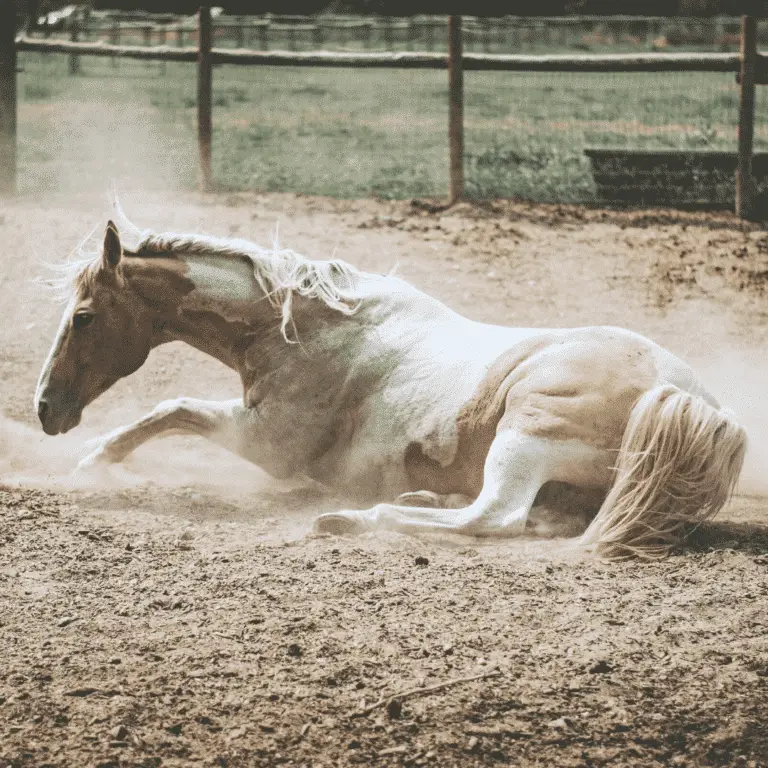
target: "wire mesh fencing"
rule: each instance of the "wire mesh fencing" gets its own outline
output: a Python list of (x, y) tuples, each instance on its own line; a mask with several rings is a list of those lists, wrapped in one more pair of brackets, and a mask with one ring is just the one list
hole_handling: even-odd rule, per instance
[[(739, 45), (739, 18), (725, 16), (705, 18), (571, 15), (558, 17), (508, 16), (493, 18), (463, 16), (462, 25), (466, 51), (487, 53), (521, 53), (630, 51), (670, 49), (736, 51)], [(360, 16), (329, 14), (306, 16), (269, 14), (242, 16), (215, 14), (214, 46), (261, 50), (398, 51), (446, 51), (448, 17), (420, 15), (405, 17)], [(197, 44), (196, 18), (139, 12), (95, 11), (85, 14), (70, 5), (70, 13), (52, 14), (52, 24), (43, 24), (35, 33), (47, 37), (75, 36), (82, 40), (99, 40), (115, 44), (184, 46)], [(768, 30), (760, 41), (768, 42)]]
[[(694, 157), (699, 153), (736, 150), (739, 90), (732, 73), (467, 73), (465, 105), (467, 192), (472, 197), (522, 197), (539, 201), (586, 202), (597, 198), (594, 169), (586, 152), (590, 149), (676, 150)], [(765, 127), (768, 103), (762, 98), (757, 107), (756, 148), (765, 147), (768, 136)], [(733, 186), (733, 178), (719, 181)]]

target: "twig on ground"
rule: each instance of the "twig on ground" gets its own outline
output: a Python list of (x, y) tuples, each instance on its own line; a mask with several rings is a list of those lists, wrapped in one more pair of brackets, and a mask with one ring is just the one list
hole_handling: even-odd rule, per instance
[(357, 717), (366, 716), (377, 709), (386, 706), (393, 700), (402, 700), (412, 697), (431, 693), (454, 685), (501, 676), (499, 669), (488, 672), (472, 676), (451, 679), (446, 681), (429, 686), (420, 687), (411, 689), (385, 697), (380, 698), (377, 702), (359, 711), (352, 713), (350, 717)]

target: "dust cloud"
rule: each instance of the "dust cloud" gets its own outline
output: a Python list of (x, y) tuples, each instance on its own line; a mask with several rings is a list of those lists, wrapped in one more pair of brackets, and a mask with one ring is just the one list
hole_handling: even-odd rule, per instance
[(747, 431), (748, 447), (742, 474), (736, 492), (754, 495), (768, 494), (768, 475), (766, 458), (768, 454), (768, 399), (765, 394), (768, 381), (768, 361), (763, 350), (746, 348), (738, 349), (724, 343), (719, 345), (716, 359), (710, 360), (696, 368), (701, 380), (718, 399), (723, 407), (731, 410)]
[(41, 429), (4, 417), (0, 421), (0, 477), (8, 485), (26, 485), (53, 490), (127, 488), (148, 485), (167, 488), (194, 486), (207, 487), (228, 495), (254, 491), (260, 488), (287, 489), (292, 486), (277, 481), (252, 464), (197, 436), (160, 438), (142, 446), (123, 463), (100, 466), (83, 471), (77, 469), (78, 462), (90, 453), (104, 433), (118, 425), (113, 423), (100, 429), (91, 423), (88, 427), (79, 427), (66, 434), (53, 437), (45, 435)]
[[(68, 434), (50, 438), (39, 428), (4, 417), (0, 418), (0, 475), (7, 484), (25, 484), (52, 489), (107, 488), (137, 487), (148, 484), (169, 488), (187, 486), (207, 486), (229, 496), (260, 489), (289, 490), (294, 484), (278, 482), (256, 467), (204, 438), (195, 436), (162, 438), (143, 445), (123, 463), (81, 473), (76, 471), (77, 463), (93, 449), (103, 434), (144, 414), (137, 403), (124, 403), (115, 422), (116, 414), (96, 407), (96, 416)], [(765, 383), (768, 379), (768, 363), (760, 349), (737, 349), (722, 342), (721, 351), (711, 350), (707, 358), (694, 367), (702, 382), (736, 417), (747, 431), (749, 444), (744, 467), (737, 491), (743, 494), (768, 495), (768, 473), (765, 468), (768, 449), (768, 400), (765, 396)]]
[[(150, 104), (145, 94), (132, 92), (131, 72), (127, 70), (117, 77), (102, 60), (82, 59), (82, 74), (73, 80), (69, 76), (60, 74), (51, 80), (57, 95), (55, 101), (26, 101), (24, 95), (28, 79), (43, 75), (33, 68), (21, 78), (19, 117), (20, 157), (19, 190), (21, 194), (58, 200), (65, 198), (79, 206), (93, 206), (103, 202), (105, 190), (118, 187), (122, 193), (173, 195), (190, 190), (195, 185), (197, 163), (195, 138), (179, 130), (172, 111), (159, 109)], [(163, 77), (156, 63), (134, 65), (157, 69), (157, 77)]]

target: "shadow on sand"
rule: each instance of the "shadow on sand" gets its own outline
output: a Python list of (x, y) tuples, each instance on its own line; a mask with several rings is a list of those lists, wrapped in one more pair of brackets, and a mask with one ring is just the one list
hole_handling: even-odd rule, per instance
[(703, 525), (689, 535), (685, 542), (684, 551), (689, 552), (706, 552), (714, 550), (737, 550), (752, 554), (768, 554), (768, 524), (762, 524), (751, 522), (734, 522), (725, 520), (711, 522)]

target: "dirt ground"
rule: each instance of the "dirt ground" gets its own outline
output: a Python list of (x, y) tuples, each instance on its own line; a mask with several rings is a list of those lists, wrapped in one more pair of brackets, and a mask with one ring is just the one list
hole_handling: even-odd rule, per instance
[(44, 273), (43, 263), (61, 260), (106, 214), (75, 198), (43, 203), (26, 198), (0, 209), (1, 306), (0, 535), (0, 766), (342, 766), (351, 764), (461, 766), (768, 766), (768, 529), (765, 468), (768, 233), (724, 215), (614, 212), (505, 203), (437, 211), (409, 203), (343, 202), (288, 196), (150, 196), (122, 199), (128, 214), (141, 226), (241, 236), (270, 243), (278, 222), (282, 243), (316, 258), (334, 254), (372, 271), (392, 269), (471, 317), (500, 323), (553, 326), (612, 323), (644, 332), (695, 364), (712, 390), (742, 418), (753, 442), (739, 493), (722, 519), (697, 532), (682, 552), (659, 564), (605, 564), (575, 555), (566, 539), (529, 537), (502, 543), (452, 538), (411, 538), (394, 534), (341, 538), (310, 536), (312, 518), (335, 504), (317, 488), (281, 483), (199, 439), (174, 438), (143, 447), (104, 486), (74, 486), (68, 476), (90, 438), (141, 414), (162, 399), (178, 396), (229, 397), (238, 392), (235, 375), (189, 348), (173, 345), (157, 350), (139, 373), (121, 382), (88, 409), (81, 427), (63, 438), (45, 438), (30, 407), (36, 381), (62, 310), (33, 278)]

